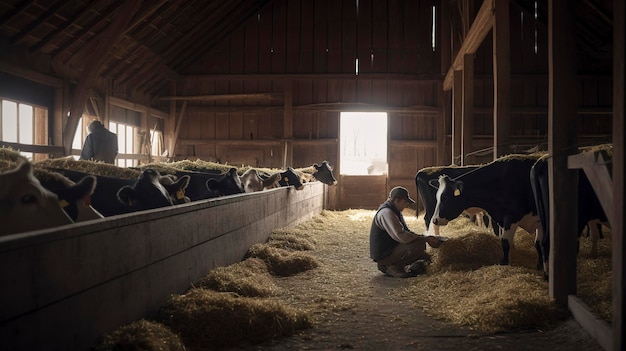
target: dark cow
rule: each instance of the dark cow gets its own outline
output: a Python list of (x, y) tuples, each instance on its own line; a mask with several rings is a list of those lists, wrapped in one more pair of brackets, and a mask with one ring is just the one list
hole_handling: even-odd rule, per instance
[(237, 168), (230, 168), (230, 170), (217, 178), (212, 178), (207, 181), (206, 185), (210, 192), (209, 197), (210, 198), (222, 196), (234, 195), (244, 193), (244, 189), (242, 185), (241, 180), (237, 173)]
[(91, 206), (91, 197), (95, 190), (97, 181), (95, 176), (88, 175), (84, 177), (79, 181), (75, 183), (60, 173), (39, 170), (35, 170), (35, 175), (43, 186), (57, 195), (59, 202), (64, 210), (74, 222), (82, 222), (84, 221), (103, 218), (103, 216)]
[[(550, 245), (550, 220), (548, 166), (547, 155), (538, 159), (531, 168), (530, 177), (533, 193), (538, 213), (540, 218), (543, 235), (540, 248), (542, 253), (543, 261), (544, 278), (548, 279), (548, 264)], [(598, 227), (598, 222), (607, 222), (607, 217), (595, 192), (584, 171), (579, 170), (578, 175), (578, 215), (577, 232), (579, 239), (586, 225), (589, 225), (589, 230), (592, 241), (591, 256), (597, 255), (597, 242), (602, 232)]]
[[(479, 166), (473, 165), (471, 166), (458, 166), (436, 167), (429, 167), (421, 169), (416, 173), (415, 181), (418, 195), (421, 199), (424, 207), (424, 220), (428, 234), (433, 235), (439, 235), (439, 226), (432, 223), (432, 219), (437, 202), (436, 197), (439, 176), (446, 174), (450, 177), (456, 178), (476, 169)], [(465, 209), (466, 214), (471, 217), (478, 215), (484, 211), (478, 208)], [(499, 235), (497, 226), (492, 226), (496, 235)], [(485, 226), (489, 223), (494, 224), (489, 216), (489, 221), (485, 221)]]
[(277, 183), (281, 186), (292, 186), (298, 190), (302, 190), (303, 189), (303, 185), (301, 181), (300, 176), (296, 173), (292, 167), (288, 167), (288, 169), (282, 172), (280, 172), (280, 179)]
[(203, 200), (222, 196), (243, 193), (243, 188), (237, 172), (237, 168), (230, 168), (228, 172), (224, 173), (218, 170), (210, 172), (184, 171), (176, 171), (175, 176), (179, 178), (185, 176), (189, 178), (189, 184), (183, 194), (191, 201)]
[(266, 178), (261, 177), (258, 170), (254, 168), (249, 168), (245, 173), (240, 176), (240, 178), (244, 191), (248, 193), (253, 192), (261, 191), (267, 188), (271, 188), (278, 181), (281, 174), (277, 172), (271, 175)]
[(332, 167), (330, 167), (327, 161), (323, 161), (321, 166), (316, 163), (312, 166), (315, 168), (315, 172), (313, 174), (313, 178), (327, 185), (336, 185), (337, 181), (334, 176), (332, 172)]
[[(437, 202), (432, 221), (434, 225), (445, 225), (451, 220), (455, 219), (467, 208), (476, 207), (484, 209), (500, 227), (503, 256), (501, 264), (509, 264), (509, 251), (513, 244), (514, 233), (518, 226), (530, 233), (536, 233), (535, 247), (539, 248), (539, 243), (542, 239), (542, 232), (533, 194), (529, 175), (532, 167), (540, 155), (510, 155), (499, 159), (459, 176), (452, 178), (447, 175), (440, 175), (438, 190), (436, 196)], [(538, 267), (543, 266), (541, 250), (538, 248)]]
[[(130, 205), (128, 201), (120, 202), (117, 194), (120, 189), (127, 186), (132, 188), (138, 180), (143, 177), (160, 179), (162, 178), (157, 171), (150, 169), (146, 169), (141, 173), (137, 179), (126, 179), (96, 175), (97, 185), (91, 197), (91, 205), (100, 213), (105, 217), (132, 212), (144, 209), (154, 208), (164, 206), (168, 206), (173, 204), (172, 198), (176, 198), (176, 193), (188, 183), (189, 178), (183, 177), (174, 182), (169, 178), (164, 182), (169, 184), (162, 184), (157, 181), (158, 185), (154, 183), (144, 180), (140, 185), (146, 185), (142, 186), (137, 189), (147, 191), (147, 195), (140, 195), (135, 199), (126, 199), (131, 200)], [(63, 169), (49, 169), (49, 170), (61, 173), (76, 183), (90, 174), (78, 171)], [(163, 189), (167, 189), (167, 196), (163, 195)], [(147, 201), (152, 202), (145, 204), (141, 201)], [(151, 190), (150, 185), (156, 188)]]
[(30, 231), (64, 225), (74, 223), (68, 215), (62, 208), (56, 195), (43, 187), (34, 175), (32, 164), (26, 160), (18, 159), (17, 167), (13, 169), (0, 174), (0, 224), (0, 236)]
[(169, 206), (173, 206), (172, 196), (181, 190), (186, 188), (189, 182), (189, 176), (183, 176), (170, 184), (162, 184), (160, 181), (161, 176), (159, 172), (149, 168), (142, 171), (137, 180), (131, 185), (125, 185), (118, 190), (117, 195), (120, 202), (128, 206), (131, 212), (146, 210)]

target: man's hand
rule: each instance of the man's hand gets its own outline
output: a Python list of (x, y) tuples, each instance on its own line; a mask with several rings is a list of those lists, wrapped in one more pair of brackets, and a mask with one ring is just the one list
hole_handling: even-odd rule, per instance
[(441, 244), (441, 242), (437, 237), (433, 236), (426, 236), (426, 241), (430, 246), (434, 248), (438, 248)]

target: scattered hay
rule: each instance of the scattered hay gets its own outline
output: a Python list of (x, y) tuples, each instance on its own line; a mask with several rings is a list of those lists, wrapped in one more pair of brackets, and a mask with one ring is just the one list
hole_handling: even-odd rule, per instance
[(543, 328), (548, 327), (567, 316), (567, 310), (555, 304), (549, 298), (547, 291), (547, 282), (543, 281), (541, 276), (524, 268), (494, 265), (467, 272), (443, 272), (438, 274), (419, 277), (408, 289), (416, 304), (434, 317), (446, 320), (456, 324), (463, 325), (480, 332), (493, 332), (524, 328)]
[(295, 251), (306, 251), (315, 249), (315, 244), (314, 240), (308, 232), (300, 228), (283, 228), (275, 229), (270, 236), (267, 245), (272, 247)]
[(580, 239), (579, 253), (577, 259), (577, 291), (576, 295), (589, 306), (591, 310), (604, 320), (610, 322), (612, 321), (613, 308), (612, 303), (612, 238), (610, 229), (603, 227), (603, 238), (598, 241), (598, 253), (597, 257), (590, 257), (591, 245), (591, 239), (584, 237)]
[(142, 319), (126, 326), (122, 326), (112, 333), (105, 335), (101, 344), (97, 345), (93, 348), (96, 351), (124, 351), (128, 350), (161, 351), (184, 351), (185, 348), (178, 336), (167, 327), (159, 323)]
[(315, 268), (316, 268), (320, 265), (315, 258), (305, 253), (298, 251), (294, 252), (283, 249), (270, 246), (266, 244), (255, 244), (249, 248), (246, 257), (255, 257), (264, 260), (267, 265), (270, 272), (275, 275), (280, 276), (289, 276)]
[(224, 267), (218, 267), (212, 270), (198, 283), (198, 287), (210, 289), (220, 292), (232, 292), (242, 296), (255, 297), (266, 297), (272, 295), (276, 288), (274, 283), (263, 260), (256, 258), (249, 258), (241, 262)]
[(24, 157), (20, 155), (19, 151), (13, 149), (9, 147), (0, 147), (0, 160), (7, 161), (10, 163), (16, 163), (19, 158), (24, 159)]
[(191, 289), (188, 293), (181, 295), (173, 295), (161, 309), (160, 315), (164, 323), (180, 336), (188, 348), (196, 347), (204, 349), (213, 349), (248, 342), (256, 343), (278, 337), (288, 336), (299, 330), (309, 328), (313, 325), (309, 316), (303, 312), (273, 301), (243, 297), (237, 297), (233, 294), (216, 292), (205, 289)]

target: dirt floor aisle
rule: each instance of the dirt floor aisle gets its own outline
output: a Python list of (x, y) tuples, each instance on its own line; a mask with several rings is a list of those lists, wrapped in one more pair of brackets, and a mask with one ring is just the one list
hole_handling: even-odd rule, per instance
[[(315, 320), (314, 326), (295, 335), (260, 345), (238, 347), (231, 350), (496, 350), (573, 350), (598, 351), (604, 350), (572, 318), (549, 330), (530, 330), (482, 335), (461, 327), (431, 318), (411, 303), (406, 288), (414, 278), (402, 279), (383, 276), (369, 258), (369, 248), (368, 235), (373, 211), (351, 211), (333, 212), (325, 211), (322, 216), (341, 216), (336, 226), (319, 225), (314, 219), (301, 227), (314, 239), (316, 249), (308, 252), (319, 260), (320, 268), (289, 277), (275, 279), (280, 291), (274, 298), (288, 304), (309, 310), (313, 313)], [(420, 222), (407, 218), (408, 226), (419, 231)]]

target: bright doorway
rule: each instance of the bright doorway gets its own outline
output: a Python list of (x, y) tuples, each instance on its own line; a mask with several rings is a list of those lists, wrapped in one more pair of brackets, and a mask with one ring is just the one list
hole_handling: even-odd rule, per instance
[(383, 112), (342, 112), (340, 118), (340, 175), (386, 175), (388, 170), (387, 155), (387, 138), (388, 122), (387, 113)]

